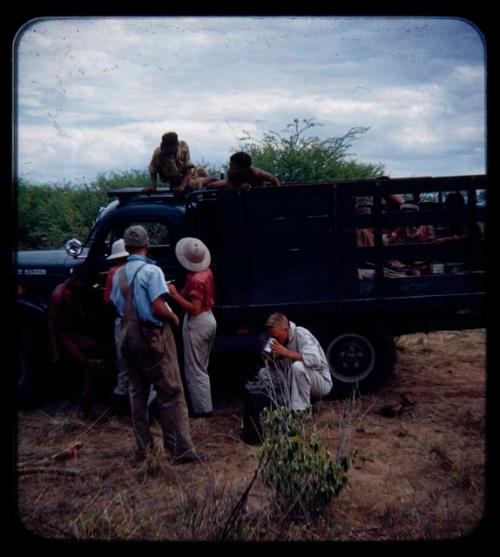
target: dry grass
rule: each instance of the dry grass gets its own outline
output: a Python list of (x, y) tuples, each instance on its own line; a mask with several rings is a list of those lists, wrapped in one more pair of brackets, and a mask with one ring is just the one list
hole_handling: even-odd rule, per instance
[[(322, 401), (316, 405), (309, 427), (316, 428), (319, 440), (334, 456), (341, 446), (359, 451), (353, 468), (349, 471), (349, 485), (315, 524), (292, 524), (283, 517), (271, 518), (267, 487), (257, 478), (244, 498), (256, 470), (258, 448), (243, 444), (239, 439), (242, 405), (238, 400), (217, 406), (215, 418), (190, 422), (195, 446), (210, 456), (208, 464), (173, 465), (161, 451), (142, 465), (133, 461), (134, 440), (130, 420), (104, 416), (95, 423), (79, 419), (72, 405), (64, 404), (18, 413), (18, 462), (35, 468), (75, 470), (78, 475), (70, 476), (42, 472), (18, 475), (17, 493), (18, 515), (27, 530), (45, 538), (117, 540), (326, 540), (421, 540), (454, 539), (468, 534), (480, 523), (484, 509), (485, 407), (484, 330), (406, 336), (398, 338), (399, 360), (393, 380), (378, 392), (355, 400)], [(410, 411), (389, 419), (379, 413), (381, 407), (401, 400), (402, 395), (414, 401)], [(49, 459), (78, 440), (83, 445), (76, 456), (60, 463)], [(158, 447), (162, 445), (159, 426), (152, 427)]]

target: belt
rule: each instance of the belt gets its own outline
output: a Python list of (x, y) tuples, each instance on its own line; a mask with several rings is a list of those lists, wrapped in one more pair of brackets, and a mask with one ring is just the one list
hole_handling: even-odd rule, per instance
[(150, 328), (154, 329), (163, 330), (164, 325), (159, 325), (156, 323), (149, 321), (145, 321), (141, 320), (140, 322), (142, 326), (147, 327), (145, 328)]

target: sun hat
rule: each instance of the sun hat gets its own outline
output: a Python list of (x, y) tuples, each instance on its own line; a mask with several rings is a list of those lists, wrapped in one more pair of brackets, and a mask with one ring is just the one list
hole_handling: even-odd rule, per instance
[(197, 238), (187, 237), (178, 241), (175, 248), (176, 257), (181, 265), (188, 270), (195, 272), (202, 271), (209, 267), (211, 260), (210, 252), (203, 242)]
[(125, 245), (132, 247), (142, 247), (146, 246), (149, 242), (149, 238), (148, 234), (146, 230), (143, 226), (139, 225), (132, 225), (125, 230), (124, 235), (124, 239)]
[(113, 260), (127, 257), (131, 254), (125, 250), (125, 243), (123, 238), (115, 241), (112, 245), (111, 250), (111, 254), (107, 258), (107, 260)]

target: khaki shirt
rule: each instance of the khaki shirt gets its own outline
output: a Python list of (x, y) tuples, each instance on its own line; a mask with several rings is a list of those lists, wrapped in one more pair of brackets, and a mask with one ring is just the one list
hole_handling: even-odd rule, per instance
[(185, 141), (180, 140), (179, 143), (175, 159), (171, 159), (163, 155), (159, 147), (155, 149), (149, 167), (150, 174), (159, 174), (161, 182), (169, 182), (169, 178), (176, 176), (184, 176), (189, 169), (194, 167), (194, 165), (190, 159), (189, 147)]

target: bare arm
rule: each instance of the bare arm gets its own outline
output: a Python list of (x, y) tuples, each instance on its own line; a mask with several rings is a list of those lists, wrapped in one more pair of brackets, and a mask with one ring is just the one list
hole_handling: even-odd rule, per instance
[(217, 180), (211, 182), (205, 186), (207, 189), (216, 188), (225, 188), (229, 186), (229, 184), (227, 180)]
[(254, 172), (255, 176), (263, 180), (264, 181), (269, 182), (274, 186), (279, 186), (281, 185), (277, 177), (261, 169), (253, 167)]
[(187, 187), (191, 178), (192, 177), (194, 168), (193, 167), (189, 167), (186, 171), (185, 175), (184, 175), (180, 184), (178, 187), (174, 188), (175, 191), (184, 191)]
[(156, 191), (157, 187), (157, 176), (156, 172), (152, 172), (150, 173), (151, 189), (154, 191)]
[(291, 351), (281, 344), (275, 340), (272, 345), (272, 351), (280, 355), (296, 361), (303, 361), (302, 355), (298, 352)]
[(51, 349), (52, 359), (53, 362), (57, 362), (60, 358), (57, 339), (56, 329), (55, 325), (57, 321), (58, 315), (59, 310), (60, 300), (57, 290), (53, 294), (49, 303), (48, 312), (48, 326), (49, 340)]
[(156, 191), (157, 187), (157, 176), (156, 172), (150, 172), (150, 176), (151, 186), (150, 188), (143, 188), (142, 192), (145, 193), (152, 193)]
[(201, 311), (202, 300), (192, 295), (190, 301), (181, 295), (173, 284), (169, 284), (169, 292), (172, 297), (184, 310), (193, 315), (198, 315)]
[(177, 326), (179, 326), (179, 319), (177, 315), (168, 307), (163, 299), (159, 297), (152, 303), (151, 308), (153, 315), (159, 319), (163, 321), (168, 320)]

